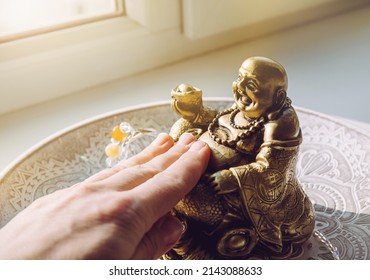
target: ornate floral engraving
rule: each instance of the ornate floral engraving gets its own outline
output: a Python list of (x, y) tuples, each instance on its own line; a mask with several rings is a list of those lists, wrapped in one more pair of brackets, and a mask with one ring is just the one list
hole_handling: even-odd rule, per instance
[(314, 203), (316, 212), (316, 226), (338, 249), (341, 259), (370, 259), (370, 214), (369, 199), (370, 187), (369, 183), (370, 161), (370, 148), (369, 135), (361, 132), (323, 115), (300, 110), (300, 117), (303, 134), (303, 141), (298, 163), (299, 178), (306, 191)]

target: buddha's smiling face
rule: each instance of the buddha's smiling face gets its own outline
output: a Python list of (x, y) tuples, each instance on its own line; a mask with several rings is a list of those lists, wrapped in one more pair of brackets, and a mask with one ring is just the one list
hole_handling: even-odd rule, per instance
[(275, 101), (275, 95), (278, 89), (281, 88), (286, 89), (286, 78), (285, 71), (282, 73), (279, 65), (275, 65), (274, 61), (264, 58), (255, 57), (245, 60), (239, 70), (239, 74), (237, 80), (233, 82), (234, 99), (237, 106), (244, 115), (249, 118), (257, 118), (266, 114), (270, 110), (272, 109)]

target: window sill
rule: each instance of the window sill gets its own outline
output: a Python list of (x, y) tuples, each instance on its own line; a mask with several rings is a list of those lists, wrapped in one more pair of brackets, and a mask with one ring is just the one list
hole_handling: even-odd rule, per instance
[[(276, 18), (266, 22), (234, 29), (230, 31), (195, 40), (191, 40), (183, 34), (180, 25), (180, 21), (176, 23), (172, 13), (170, 23), (166, 28), (161, 24), (154, 30), (143, 27), (126, 17), (119, 17), (91, 24), (15, 41), (0, 45), (0, 114), (6, 113), (35, 104), (67, 95), (72, 94), (145, 71), (173, 63), (197, 55), (222, 48), (278, 31), (286, 30), (295, 24), (305, 22), (322, 17), (345, 11), (362, 4), (366, 0), (341, 1), (309, 13), (303, 11), (294, 15)], [(160, 19), (167, 18), (164, 10), (158, 8)], [(153, 1), (146, 1), (153, 5)]]

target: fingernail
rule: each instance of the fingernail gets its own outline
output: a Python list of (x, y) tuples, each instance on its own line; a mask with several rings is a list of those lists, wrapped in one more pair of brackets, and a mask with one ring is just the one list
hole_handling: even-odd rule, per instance
[(181, 143), (185, 145), (189, 144), (195, 141), (195, 137), (191, 134), (189, 133), (185, 133), (181, 135), (178, 141), (178, 143)]
[(171, 246), (175, 244), (180, 238), (182, 234), (184, 231), (184, 225), (175, 217), (171, 216), (167, 216), (160, 226), (161, 230), (163, 233), (163, 241), (166, 246)]
[(191, 146), (189, 150), (192, 151), (199, 151), (203, 149), (206, 145), (203, 141), (195, 141)]
[(169, 141), (171, 137), (168, 134), (164, 133), (160, 133), (157, 137), (152, 143), (152, 145), (157, 145), (159, 146), (164, 144)]

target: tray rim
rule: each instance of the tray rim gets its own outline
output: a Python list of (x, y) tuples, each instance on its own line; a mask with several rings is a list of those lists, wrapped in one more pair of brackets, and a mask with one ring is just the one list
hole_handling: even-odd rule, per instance
[[(8, 164), (4, 169), (0, 171), (0, 182), (14, 169), (24, 160), (31, 155), (41, 149), (47, 144), (64, 135), (80, 128), (84, 126), (116, 115), (130, 112), (150, 107), (158, 107), (166, 105), (170, 106), (172, 100), (163, 100), (161, 101), (142, 103), (137, 105), (122, 107), (122, 108), (110, 111), (90, 117), (75, 123), (57, 131), (44, 138), (28, 148)], [(297, 112), (299, 112), (314, 115), (336, 123), (349, 129), (353, 130), (370, 138), (370, 132), (359, 127), (346, 123), (345, 119), (339, 120), (332, 116), (309, 109), (298, 106), (293, 106)], [(202, 99), (205, 102), (233, 102), (233, 97), (206, 97)]]

